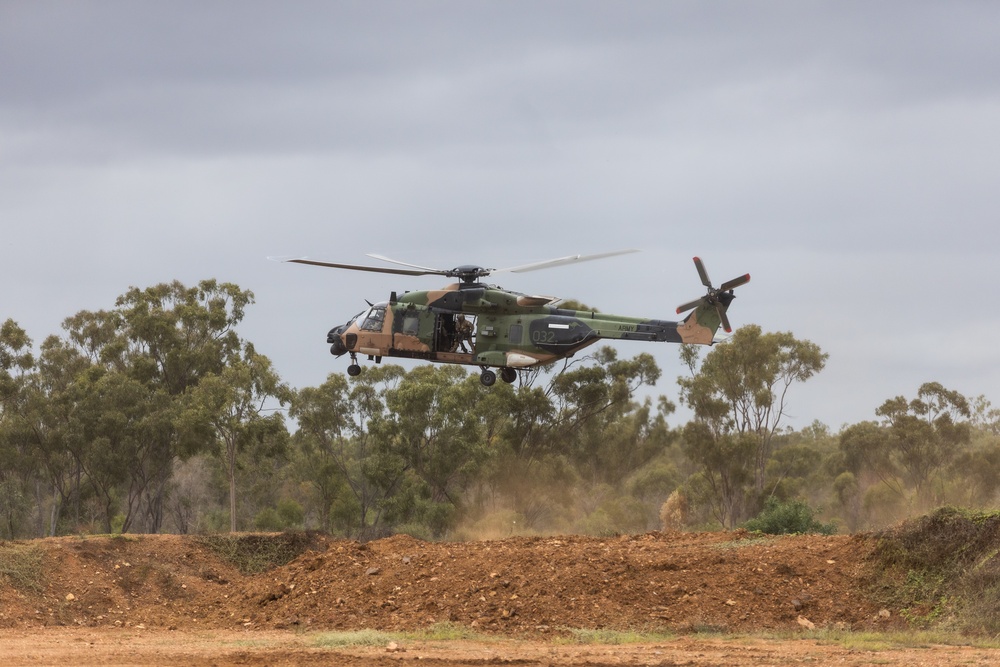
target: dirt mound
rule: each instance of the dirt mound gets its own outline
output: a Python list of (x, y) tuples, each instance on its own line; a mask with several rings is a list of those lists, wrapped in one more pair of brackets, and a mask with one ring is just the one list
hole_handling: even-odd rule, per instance
[(167, 535), (46, 539), (0, 546), (39, 555), (41, 575), (34, 584), (25, 576), (0, 575), (0, 627), (23, 628), (52, 625), (107, 626), (183, 629), (211, 628), (410, 629), (448, 622), (502, 634), (530, 635), (570, 628), (638, 629), (656, 627), (685, 631), (709, 629), (741, 630), (794, 628), (804, 626), (858, 628), (877, 623), (879, 610), (867, 602), (859, 584), (861, 558), (868, 548), (865, 539), (846, 536), (790, 536), (761, 538), (739, 533), (654, 533), (605, 539), (586, 537), (519, 538), (467, 543), (429, 543), (402, 536), (365, 543), (314, 537), (312, 548), (285, 565), (256, 574), (244, 574), (198, 537)]

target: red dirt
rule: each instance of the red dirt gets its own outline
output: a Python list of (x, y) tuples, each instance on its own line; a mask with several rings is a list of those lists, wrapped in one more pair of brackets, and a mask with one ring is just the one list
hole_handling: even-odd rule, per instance
[[(693, 659), (690, 647), (648, 664), (757, 664), (733, 659), (733, 646), (692, 633), (713, 629), (731, 632), (781, 630), (805, 633), (809, 627), (855, 629), (885, 627), (897, 618), (892, 609), (888, 620), (863, 594), (858, 577), (866, 540), (848, 536), (791, 536), (755, 540), (742, 533), (655, 533), (604, 539), (574, 536), (457, 543), (426, 543), (402, 535), (365, 544), (317, 537), (315, 547), (287, 565), (253, 576), (245, 576), (194, 537), (170, 535), (126, 537), (65, 537), (30, 542), (42, 548), (45, 587), (37, 591), (0, 575), (0, 652), (6, 664), (51, 664), (41, 652), (33, 659), (13, 648), (43, 638), (45, 645), (85, 648), (105, 664), (131, 664), (128, 650), (116, 661), (115, 646), (147, 647), (142, 664), (172, 664), (186, 648), (182, 662), (219, 664), (320, 664), (331, 652), (306, 645), (302, 633), (275, 632), (289, 629), (315, 631), (360, 629), (411, 630), (444, 623), (466, 626), (498, 638), (481, 650), (475, 642), (462, 642), (460, 660), (443, 654), (438, 664), (467, 664), (475, 651), (495, 652), (477, 663), (494, 659), (505, 650), (530, 664), (609, 664), (629, 656), (667, 656), (678, 647), (662, 646), (659, 655), (647, 647), (606, 647), (617, 660), (583, 659), (581, 646), (555, 648), (550, 639), (571, 629), (670, 630), (687, 636), (677, 641), (702, 646), (705, 659)], [(417, 658), (413, 648), (389, 654), (383, 649), (339, 650), (342, 665)], [(257, 640), (264, 651), (219, 649), (236, 636)], [(219, 638), (215, 652), (202, 653), (195, 638), (208, 631)], [(800, 642), (786, 654), (800, 660), (815, 644)], [(565, 650), (568, 662), (546, 654)]]

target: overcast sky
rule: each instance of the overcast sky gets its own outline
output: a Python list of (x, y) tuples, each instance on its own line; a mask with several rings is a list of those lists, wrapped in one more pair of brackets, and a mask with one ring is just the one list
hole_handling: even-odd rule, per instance
[[(108, 308), (130, 287), (218, 278), (256, 293), (241, 329), (293, 387), (316, 386), (350, 362), (329, 355), (325, 332), (388, 292), (437, 288), (448, 280), (358, 273), (266, 261), (271, 254), (367, 264), (370, 251), (426, 266), (509, 266), (571, 254), (639, 247), (642, 253), (528, 274), (495, 275), (490, 280), (517, 291), (574, 298), (608, 312), (675, 320), (674, 307), (703, 293), (691, 257), (702, 256), (716, 284), (749, 271), (729, 314), (734, 326), (752, 323), (817, 343), (830, 357), (825, 371), (791, 393), (788, 425), (799, 428), (817, 419), (833, 428), (866, 419), (889, 397), (912, 397), (926, 380), (1000, 404), (1000, 353), (996, 299), (1000, 248), (1000, 2), (977, 2), (524, 1), (180, 2), (0, 0), (0, 318), (18, 321), (38, 345), (78, 311)], [(655, 391), (676, 399), (677, 347), (663, 344), (619, 343), (622, 356), (652, 351), (665, 372)]]

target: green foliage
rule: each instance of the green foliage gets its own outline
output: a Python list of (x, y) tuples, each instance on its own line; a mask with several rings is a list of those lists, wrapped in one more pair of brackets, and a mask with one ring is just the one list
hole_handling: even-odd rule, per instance
[(223, 461), (229, 486), (230, 514), (230, 530), (235, 533), (238, 522), (238, 505), (237, 474), (244, 458), (258, 459), (278, 456), (284, 453), (288, 436), (281, 411), (267, 411), (264, 406), (268, 399), (275, 399), (281, 406), (291, 400), (292, 393), (272, 368), (270, 360), (256, 352), (251, 344), (246, 344), (219, 374), (208, 373), (186, 395), (186, 419), (184, 426), (187, 431), (203, 434), (207, 441), (215, 445), (209, 449)]
[[(49, 534), (69, 530), (159, 531), (164, 525), (174, 463), (213, 448), (215, 432), (198, 424), (216, 425), (223, 402), (196, 401), (203, 381), (207, 395), (210, 378), (236, 373), (251, 362), (259, 368), (269, 367), (266, 358), (249, 354), (253, 347), (241, 340), (235, 331), (254, 295), (231, 284), (208, 279), (189, 289), (177, 281), (143, 289), (131, 288), (116, 300), (113, 310), (82, 311), (64, 320), (65, 338), (47, 337), (37, 360), (30, 354), (30, 340), (9, 320), (0, 330), (0, 479), (13, 468), (20, 482), (34, 488), (47, 507), (38, 507), (37, 524), (49, 519)], [(274, 395), (278, 386), (257, 382), (256, 399)], [(3, 445), (16, 437), (17, 449)], [(232, 387), (241, 377), (226, 377)]]
[[(461, 366), (423, 365), (408, 371), (391, 364), (374, 365), (355, 378), (333, 373), (322, 385), (291, 392), (268, 360), (236, 331), (254, 295), (230, 284), (207, 279), (190, 288), (177, 282), (127, 290), (109, 310), (83, 311), (65, 320), (63, 335), (46, 337), (36, 353), (26, 332), (10, 319), (0, 325), (0, 537), (93, 532), (203, 532), (252, 526), (262, 530), (319, 529), (365, 540), (402, 531), (428, 539), (576, 531), (605, 535), (658, 528), (660, 508), (674, 491), (684, 502), (670, 515), (676, 528), (732, 528), (759, 511), (764, 498), (830, 508), (829, 518), (852, 530), (893, 522), (931, 503), (994, 504), (1000, 491), (1000, 419), (983, 396), (971, 401), (933, 381), (921, 386), (914, 400), (895, 397), (878, 408), (875, 421), (855, 424), (834, 435), (818, 421), (797, 432), (780, 426), (788, 390), (823, 369), (827, 357), (812, 343), (752, 326), (740, 329), (727, 344), (714, 346), (700, 363), (698, 347), (681, 346), (681, 357), (693, 375), (680, 381), (680, 400), (695, 413), (690, 424), (670, 424), (676, 406), (669, 398), (643, 396), (661, 375), (652, 355), (642, 352), (628, 359), (609, 347), (521, 374), (519, 382), (485, 388)], [(781, 526), (808, 523), (790, 507), (788, 516), (769, 517)], [(289, 437), (282, 406), (299, 429)]]
[(255, 529), (265, 531), (278, 531), (294, 529), (301, 529), (304, 521), (304, 512), (302, 506), (293, 499), (282, 499), (276, 507), (266, 507), (255, 515), (253, 523)]
[(816, 533), (829, 535), (836, 533), (836, 526), (831, 524), (822, 524), (814, 519), (814, 510), (805, 503), (798, 500), (781, 501), (774, 497), (769, 497), (765, 503), (763, 510), (755, 517), (747, 521), (743, 526), (749, 530), (769, 534), (801, 534)]
[(277, 513), (285, 528), (301, 528), (304, 520), (304, 511), (301, 505), (294, 500), (286, 498), (279, 501), (277, 508)]
[(254, 518), (253, 523), (255, 529), (261, 531), (271, 531), (269, 532), (280, 531), (283, 527), (283, 523), (276, 509), (272, 508), (265, 508), (258, 513)]
[(941, 499), (935, 496), (935, 481), (955, 460), (971, 440), (970, 408), (966, 399), (958, 392), (947, 390), (937, 382), (921, 384), (916, 398), (908, 402), (901, 396), (888, 400), (875, 413), (882, 417), (885, 428), (885, 442), (883, 446), (905, 484), (913, 489), (919, 503), (924, 508)]
[[(993, 437), (974, 429), (970, 404), (962, 395), (935, 382), (920, 385), (915, 399), (908, 400), (900, 395), (886, 401), (875, 411), (880, 421), (867, 421), (849, 426), (840, 433), (841, 470), (853, 474), (854, 489), (839, 487), (838, 492), (841, 506), (848, 510), (848, 524), (856, 527), (863, 522), (882, 525), (947, 502), (957, 502), (987, 505), (995, 498), (1000, 478), (1000, 448)], [(973, 447), (974, 435), (978, 437), (978, 446)], [(849, 490), (851, 498), (843, 494)]]
[(686, 426), (682, 439), (682, 450), (698, 468), (715, 517), (723, 526), (732, 527), (749, 514), (764, 495), (767, 478), (767, 468), (775, 449), (775, 436), (784, 413), (787, 393), (794, 382), (804, 382), (823, 369), (828, 355), (812, 342), (796, 340), (791, 333), (765, 333), (757, 325), (748, 325), (737, 330), (727, 344), (714, 346), (697, 369), (698, 354), (693, 346), (681, 346), (681, 360), (691, 371), (691, 377), (678, 379), (682, 400), (694, 411), (695, 419)]
[(351, 385), (341, 374), (331, 374), (321, 387), (301, 389), (293, 398), (289, 413), (300, 425), (294, 439), (296, 472), (308, 486), (321, 528), (357, 537), (378, 533), (383, 529), (391, 499), (400, 491), (406, 470), (402, 459), (386, 449), (377, 437), (378, 427), (386, 418), (385, 392), (398, 384), (404, 373), (401, 367), (387, 364), (370, 370), (354, 379)]

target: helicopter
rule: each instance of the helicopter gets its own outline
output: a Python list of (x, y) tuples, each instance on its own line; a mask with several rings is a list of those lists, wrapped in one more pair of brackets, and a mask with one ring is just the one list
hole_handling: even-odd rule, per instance
[(619, 316), (596, 311), (561, 308), (557, 297), (526, 295), (481, 282), (483, 278), (500, 272), (520, 273), (637, 252), (633, 250), (620, 250), (588, 255), (574, 255), (502, 269), (492, 269), (470, 264), (444, 270), (411, 264), (372, 253), (366, 256), (404, 268), (370, 266), (327, 262), (301, 257), (270, 257), (274, 260), (331, 268), (412, 276), (435, 275), (458, 279), (439, 290), (392, 292), (387, 302), (368, 303), (368, 308), (328, 332), (327, 341), (334, 356), (350, 355), (349, 376), (360, 375), (359, 354), (378, 364), (385, 357), (420, 359), (433, 362), (479, 366), (482, 386), (493, 386), (498, 377), (508, 384), (517, 381), (519, 371), (551, 364), (603, 339), (649, 341), (713, 345), (719, 327), (732, 331), (726, 312), (734, 296), (733, 289), (750, 281), (748, 273), (713, 287), (701, 258), (692, 258), (707, 294), (677, 307), (676, 314), (692, 311), (684, 320), (675, 321)]

